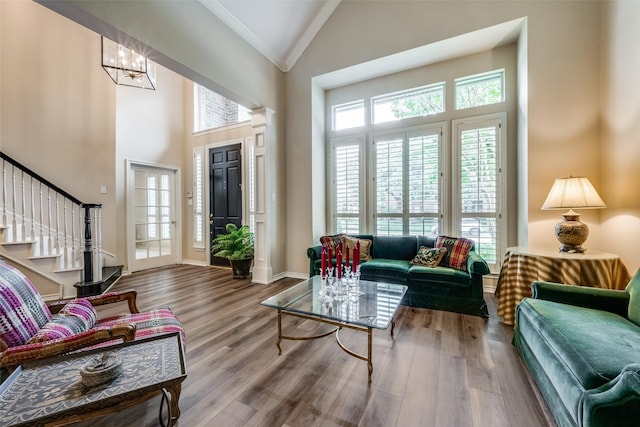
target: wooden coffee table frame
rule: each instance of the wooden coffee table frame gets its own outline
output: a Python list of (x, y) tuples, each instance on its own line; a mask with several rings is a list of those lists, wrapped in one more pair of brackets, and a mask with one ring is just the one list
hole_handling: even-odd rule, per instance
[[(160, 395), (161, 399), (159, 414), (159, 422), (162, 427), (174, 426), (180, 417), (179, 400), (182, 383), (187, 376), (184, 349), (180, 334), (176, 332), (137, 340), (97, 349), (53, 358), (31, 363), (18, 367), (0, 387), (0, 402), (7, 408), (0, 408), (0, 417), (6, 426), (62, 426), (120, 411), (139, 404), (153, 397)], [(29, 408), (21, 408), (18, 401), (22, 396), (11, 388), (14, 383), (19, 381), (24, 369), (46, 369), (64, 362), (70, 362), (67, 371), (75, 369), (74, 359), (85, 359), (89, 356), (110, 351), (116, 351), (128, 347), (132, 349), (142, 345), (153, 345), (155, 340), (167, 340), (166, 345), (172, 347), (167, 351), (176, 352), (178, 360), (167, 361), (178, 372), (171, 373), (169, 378), (156, 381), (134, 389), (121, 391), (109, 396), (91, 399), (68, 406), (60, 405), (56, 408), (52, 403), (51, 408), (40, 407), (40, 412), (28, 413)], [(63, 396), (69, 394), (73, 388), (79, 387), (79, 371), (71, 384), (51, 384), (58, 387)], [(98, 385), (87, 390), (99, 390), (110, 387), (108, 383), (103, 386)], [(5, 393), (15, 394), (16, 401), (5, 399)], [(166, 403), (166, 423), (163, 419), (163, 410)], [(55, 404), (59, 404), (60, 398), (54, 396), (53, 400)], [(125, 370), (120, 376), (127, 374)], [(43, 387), (42, 382), (38, 386)]]

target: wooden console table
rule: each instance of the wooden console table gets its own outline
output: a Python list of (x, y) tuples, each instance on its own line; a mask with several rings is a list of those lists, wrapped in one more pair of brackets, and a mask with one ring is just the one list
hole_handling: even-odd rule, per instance
[(507, 249), (505, 255), (495, 293), (499, 299), (498, 308), (498, 315), (503, 317), (506, 324), (513, 325), (515, 320), (515, 309), (517, 305), (523, 298), (531, 296), (531, 283), (535, 281), (545, 281), (575, 285), (615, 289), (624, 289), (630, 279), (627, 269), (617, 255), (605, 252), (591, 251), (582, 254), (568, 253), (561, 253), (557, 251), (532, 249), (525, 247), (512, 247)]
[[(159, 421), (162, 426), (175, 424), (180, 414), (178, 403), (182, 383), (186, 377), (185, 355), (180, 333), (172, 333), (119, 344), (94, 350), (67, 355), (24, 364), (17, 368), (5, 382), (0, 385), (0, 425), (4, 427), (15, 426), (54, 426), (65, 425), (124, 409), (160, 394), (163, 400), (160, 408), (167, 402), (167, 423), (162, 418), (162, 410)], [(91, 357), (104, 352), (115, 352), (123, 361), (123, 372), (112, 381), (91, 387), (82, 385), (79, 370)]]

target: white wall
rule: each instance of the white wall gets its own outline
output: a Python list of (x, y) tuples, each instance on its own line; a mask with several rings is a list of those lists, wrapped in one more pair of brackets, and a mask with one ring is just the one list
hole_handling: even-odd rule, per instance
[[(28, 0), (0, 1), (0, 4), (0, 144), (0, 148), (9, 155), (84, 202), (103, 204), (102, 218), (104, 229), (116, 230), (115, 205), (115, 193), (100, 195), (100, 184), (113, 182), (115, 170), (115, 85), (100, 66), (100, 36)], [(102, 244), (106, 250), (115, 252), (116, 240), (115, 233), (104, 233)]]
[[(116, 253), (120, 255), (118, 261), (128, 271), (126, 231), (127, 224), (126, 215), (126, 160), (146, 163), (179, 169), (182, 176), (191, 170), (190, 157), (183, 157), (184, 133), (184, 116), (183, 89), (186, 79), (158, 65), (156, 91), (124, 86), (115, 86), (116, 90), (116, 145), (114, 187), (116, 195), (116, 226), (118, 231), (116, 235), (117, 242)], [(177, 208), (182, 211), (184, 198), (181, 188), (177, 188)], [(182, 222), (178, 223), (179, 228), (184, 225), (184, 215), (177, 215), (176, 219), (182, 218)]]

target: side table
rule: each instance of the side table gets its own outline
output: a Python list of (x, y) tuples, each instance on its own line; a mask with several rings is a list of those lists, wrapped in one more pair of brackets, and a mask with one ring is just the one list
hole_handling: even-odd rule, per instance
[(499, 298), (498, 307), (498, 315), (503, 317), (505, 324), (513, 325), (515, 320), (515, 309), (518, 303), (525, 297), (531, 297), (531, 283), (535, 281), (546, 281), (566, 284), (614, 289), (623, 289), (629, 281), (630, 277), (625, 265), (617, 255), (605, 252), (591, 251), (582, 254), (570, 253), (562, 253), (556, 251), (523, 247), (510, 247), (506, 251), (496, 289), (495, 295)]
[[(158, 395), (162, 396), (160, 424), (174, 426), (180, 414), (178, 403), (182, 383), (186, 377), (186, 367), (184, 349), (180, 334), (176, 332), (62, 356), (27, 363), (18, 367), (0, 387), (0, 423), (3, 427), (24, 426), (49, 426), (64, 425), (122, 410)], [(115, 352), (123, 361), (123, 372), (112, 381), (91, 387), (82, 385), (79, 370), (91, 357), (106, 352)], [(167, 401), (167, 423), (162, 418), (162, 408)]]

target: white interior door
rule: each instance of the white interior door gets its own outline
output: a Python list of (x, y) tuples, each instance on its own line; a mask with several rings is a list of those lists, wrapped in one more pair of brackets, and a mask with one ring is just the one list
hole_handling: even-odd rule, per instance
[(139, 164), (129, 163), (128, 174), (128, 246), (129, 270), (133, 272), (177, 263), (179, 258), (177, 251), (178, 246), (177, 225), (176, 192), (177, 170), (169, 168)]

